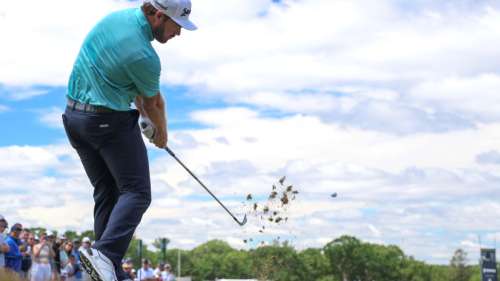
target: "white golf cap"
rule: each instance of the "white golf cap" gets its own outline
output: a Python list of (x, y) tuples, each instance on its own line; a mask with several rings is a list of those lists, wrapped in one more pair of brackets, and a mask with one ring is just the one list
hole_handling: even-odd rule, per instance
[(89, 237), (84, 237), (82, 240), (83, 243), (91, 243), (91, 241)]
[(198, 28), (189, 20), (189, 16), (191, 12), (191, 0), (145, 0), (145, 2), (152, 4), (156, 9), (162, 12), (173, 20), (183, 28), (189, 30), (195, 30)]

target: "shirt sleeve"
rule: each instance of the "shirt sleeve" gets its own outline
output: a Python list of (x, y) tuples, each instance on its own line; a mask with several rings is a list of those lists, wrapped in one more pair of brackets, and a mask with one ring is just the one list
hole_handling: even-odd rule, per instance
[(127, 74), (134, 84), (138, 91), (140, 95), (144, 96), (149, 97), (155, 96), (159, 91), (159, 81), (161, 69), (161, 65), (158, 59), (156, 59), (153, 57), (146, 57), (129, 63), (125, 66)]

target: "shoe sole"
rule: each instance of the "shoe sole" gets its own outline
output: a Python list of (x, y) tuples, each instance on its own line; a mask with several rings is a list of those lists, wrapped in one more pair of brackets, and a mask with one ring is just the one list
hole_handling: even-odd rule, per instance
[(106, 281), (101, 278), (99, 274), (90, 261), (83, 252), (84, 251), (80, 251), (80, 257), (83, 267), (92, 279), (94, 281)]

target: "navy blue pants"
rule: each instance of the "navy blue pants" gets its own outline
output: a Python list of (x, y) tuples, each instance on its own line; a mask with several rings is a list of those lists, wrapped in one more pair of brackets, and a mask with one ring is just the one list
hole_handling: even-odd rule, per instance
[(151, 203), (151, 192), (147, 151), (143, 142), (138, 124), (139, 112), (135, 110), (120, 112), (93, 113), (79, 111), (67, 108), (62, 117), (67, 136), (73, 148), (77, 151), (89, 179), (94, 188), (93, 196), (95, 204), (94, 209), (94, 229), (97, 241), (91, 246), (101, 251), (114, 263), (118, 280), (126, 279), (121, 266), (121, 262), (127, 250), (136, 228), (140, 222), (144, 213)]

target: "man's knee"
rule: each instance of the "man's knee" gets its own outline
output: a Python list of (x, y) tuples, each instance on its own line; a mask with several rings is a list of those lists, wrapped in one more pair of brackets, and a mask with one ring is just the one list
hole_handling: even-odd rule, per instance
[(143, 198), (145, 206), (145, 210), (146, 209), (151, 205), (152, 199), (151, 193), (150, 191), (148, 192), (144, 194), (143, 193)]
[(128, 196), (134, 201), (135, 208), (144, 211), (151, 205), (152, 199), (150, 189), (149, 189), (138, 192), (127, 192)]

